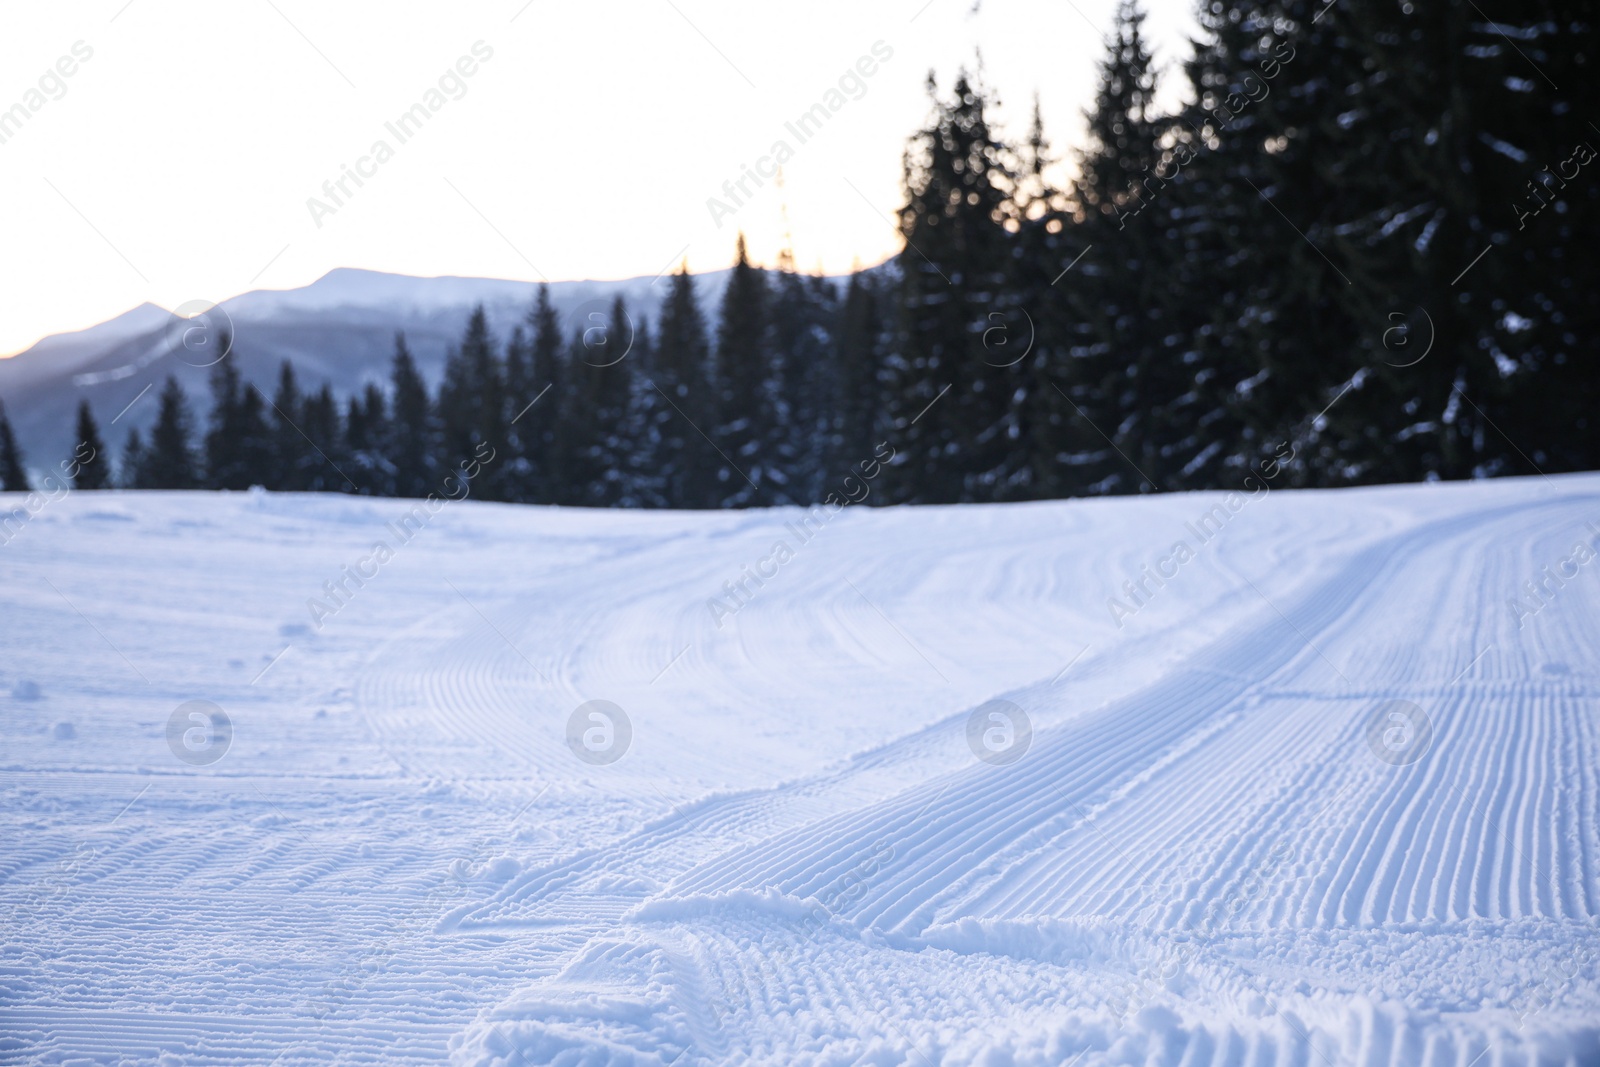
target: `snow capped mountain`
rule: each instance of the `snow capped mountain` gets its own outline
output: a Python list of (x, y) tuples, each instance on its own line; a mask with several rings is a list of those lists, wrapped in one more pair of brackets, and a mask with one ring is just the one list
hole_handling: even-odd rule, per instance
[(170, 312), (152, 303), (147, 302), (97, 325), (81, 330), (46, 337), (15, 357), (0, 361), (0, 380), (8, 390), (68, 373), (75, 374), (83, 370), (107, 350), (132, 338), (161, 330), (172, 317)]
[[(316, 388), (326, 379), (341, 398), (373, 381), (387, 382), (396, 331), (402, 331), (425, 377), (436, 385), (449, 347), (459, 339), (470, 311), (481, 303), (496, 334), (503, 339), (531, 308), (537, 284), (503, 279), (451, 277), (426, 278), (339, 267), (308, 286), (285, 290), (255, 290), (221, 301), (220, 307), (234, 331), (233, 354), (243, 376), (270, 397), (282, 360), (291, 362), (303, 387)], [(0, 361), (0, 393), (31, 468), (44, 471), (72, 452), (73, 413), (80, 399), (89, 400), (109, 444), (119, 451), (129, 428), (146, 429), (154, 420), (159, 382), (174, 373), (187, 391), (198, 420), (208, 411), (207, 370), (178, 359), (178, 331), (185, 322), (172, 311), (147, 303), (94, 327), (43, 339), (23, 353)], [(566, 318), (590, 304), (622, 296), (633, 315), (652, 319), (668, 287), (668, 275), (611, 281), (567, 281), (550, 283), (552, 304)], [(709, 312), (719, 299), (728, 271), (696, 275), (700, 298)]]

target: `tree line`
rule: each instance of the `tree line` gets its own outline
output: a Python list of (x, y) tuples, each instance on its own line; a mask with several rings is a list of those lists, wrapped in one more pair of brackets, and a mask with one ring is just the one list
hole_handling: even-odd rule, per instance
[[(961, 73), (946, 94), (929, 75), (930, 119), (906, 147), (900, 255), (840, 282), (750, 264), (742, 238), (717, 316), (706, 319), (685, 264), (650, 321), (618, 301), (564, 326), (542, 286), (524, 322), (497, 338), (476, 309), (431, 392), (399, 336), (389, 381), (347, 398), (302, 387), (286, 363), (270, 399), (241, 381), (230, 359), (212, 369), (210, 418), (199, 427), (177, 382), (168, 378), (149, 439), (130, 434), (117, 470), (83, 465), (79, 486), (248, 488), (423, 496), (485, 441), (497, 456), (472, 484), (480, 499), (600, 506), (712, 508), (814, 502), (885, 441), (894, 451), (873, 499), (900, 503), (1011, 500), (1237, 486), (1269, 460), (1278, 485), (1331, 486), (1600, 468), (1600, 302), (1594, 301), (1600, 132), (1585, 107), (1596, 95), (1596, 3), (1523, 0), (1460, 6), (1362, 0), (1202, 3), (1201, 37), (1179, 71), (1188, 104), (1163, 112), (1139, 4), (1123, 0), (1108, 38), (1084, 144), (1062, 182), (1037, 109), (1025, 137), (1008, 140), (995, 120), (997, 97), (978, 74)], [(0, 475), (8, 489), (23, 484), (19, 451), (0, 413)], [(99, 435), (86, 404), (79, 410), (79, 442)]]
[[(740, 238), (735, 266), (715, 329), (706, 316), (687, 264), (672, 276), (655, 322), (632, 313), (621, 298), (562, 318), (542, 284), (526, 317), (503, 339), (494, 337), (482, 306), (472, 311), (458, 345), (451, 346), (438, 389), (429, 389), (401, 333), (397, 335), (388, 383), (372, 383), (341, 402), (327, 383), (307, 389), (285, 360), (270, 398), (242, 379), (235, 359), (225, 355), (210, 369), (208, 416), (202, 425), (177, 377), (168, 376), (157, 397), (158, 411), (149, 435), (130, 430), (114, 472), (89, 403), (80, 402), (76, 435), (94, 457), (75, 477), (77, 488), (246, 489), (425, 496), (487, 443), (494, 456), (473, 479), (472, 494), (480, 499), (587, 506), (716, 508), (815, 500), (832, 470), (873, 457), (871, 390), (845, 399), (830, 388), (848, 379), (844, 360), (869, 379), (873, 369), (829, 341), (878, 327), (881, 279), (864, 271), (841, 288), (826, 279), (752, 267)], [(24, 484), (19, 451), (0, 411), (0, 471)], [(230, 353), (235, 341), (223, 336), (216, 350)]]

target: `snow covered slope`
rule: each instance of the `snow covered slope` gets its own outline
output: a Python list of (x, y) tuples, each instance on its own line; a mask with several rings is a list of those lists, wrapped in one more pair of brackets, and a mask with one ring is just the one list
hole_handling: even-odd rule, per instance
[(450, 503), (431, 516), (408, 502), (266, 495), (80, 493), (44, 505), (0, 547), (5, 622), (1, 640), (0, 1060), (11, 1062), (606, 1064), (1597, 1064), (1600, 1046), (1600, 475), (1440, 486), (845, 512), (804, 522), (800, 511), (638, 514)]

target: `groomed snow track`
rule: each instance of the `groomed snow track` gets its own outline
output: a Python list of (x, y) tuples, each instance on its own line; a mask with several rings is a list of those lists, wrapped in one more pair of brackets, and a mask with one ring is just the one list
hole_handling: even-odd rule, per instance
[[(452, 504), (318, 628), (304, 603), (371, 547), (406, 504), (257, 494), (78, 494), (52, 505), (0, 552), (6, 582), (4, 823), (0, 1060), (22, 1062), (605, 1064), (915, 1064), (1410, 1065), (1600, 1064), (1600, 559), (1600, 476), (1459, 485), (952, 508), (846, 510), (802, 542), (795, 511), (642, 515)], [(187, 766), (168, 749), (166, 719), (188, 699), (215, 700), (233, 720), (233, 747), (214, 764)], [(631, 746), (612, 764), (582, 761), (567, 744), (568, 716), (589, 699), (613, 700), (630, 716)], [(969, 720), (1000, 700), (1025, 710), (1033, 735), (1020, 759), (989, 763), (969, 743)], [(729, 618), (707, 606), (781, 538), (794, 555)], [(1133, 599), (1125, 589), (1182, 539), (1195, 557)], [(1194, 522), (1220, 504), (1226, 521), (1202, 541)], [(1393, 708), (1411, 709), (1402, 743), (1386, 732)]]

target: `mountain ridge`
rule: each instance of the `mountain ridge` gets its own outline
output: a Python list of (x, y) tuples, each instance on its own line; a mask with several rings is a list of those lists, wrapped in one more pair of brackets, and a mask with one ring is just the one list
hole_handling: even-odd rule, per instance
[[(244, 379), (270, 397), (283, 361), (291, 362), (302, 388), (317, 388), (326, 380), (341, 399), (374, 381), (387, 383), (396, 333), (402, 331), (425, 379), (436, 387), (449, 349), (459, 339), (471, 310), (481, 303), (496, 337), (503, 341), (514, 325), (524, 321), (541, 282), (448, 275), (422, 277), (354, 267), (337, 267), (305, 287), (249, 290), (218, 302), (234, 338), (232, 354)], [(72, 452), (73, 413), (80, 399), (90, 403), (108, 446), (119, 454), (130, 429), (148, 430), (156, 415), (155, 393), (166, 374), (175, 374), (186, 391), (199, 426), (209, 408), (207, 370), (177, 358), (174, 328), (186, 323), (172, 310), (147, 302), (98, 324), (46, 337), (0, 362), (0, 393), (31, 471), (38, 475)], [(607, 305), (620, 295), (633, 315), (652, 319), (668, 289), (668, 273), (615, 280), (590, 279), (549, 282), (552, 303), (564, 319), (573, 320), (592, 303)], [(701, 304), (712, 316), (730, 272), (726, 269), (694, 275)]]

